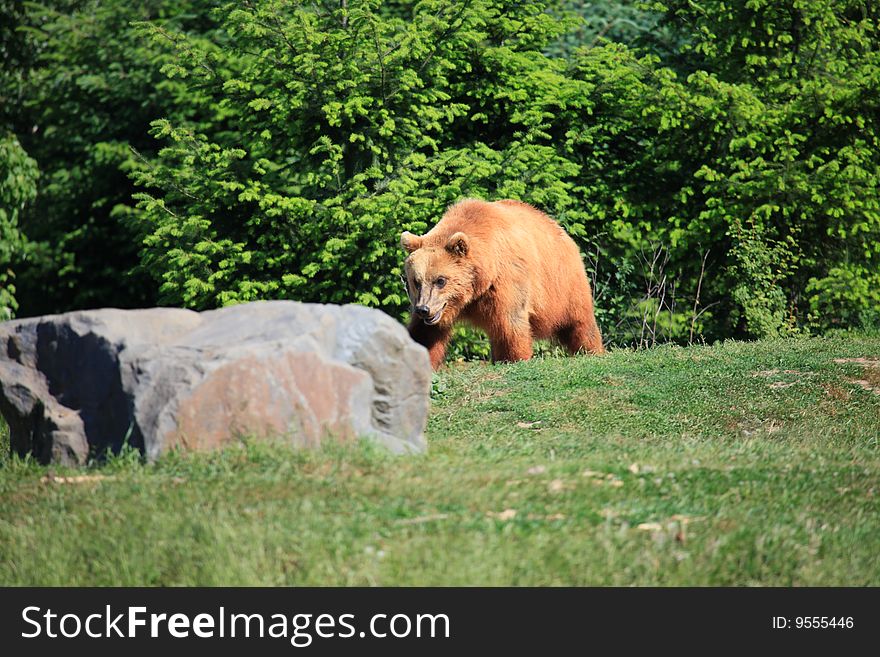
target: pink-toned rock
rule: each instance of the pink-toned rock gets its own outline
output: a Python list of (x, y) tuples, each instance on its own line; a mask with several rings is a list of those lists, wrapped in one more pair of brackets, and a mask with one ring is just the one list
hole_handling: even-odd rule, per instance
[(257, 439), (283, 439), (296, 446), (315, 446), (329, 438), (346, 441), (368, 436), (396, 452), (425, 450), (423, 433), (428, 411), (431, 371), (426, 351), (410, 339), (404, 327), (380, 311), (357, 306), (335, 306), (280, 301), (253, 303), (200, 313), (180, 309), (95, 310), (0, 323), (0, 411), (9, 424), (13, 451), (32, 454), (44, 462), (83, 463), (93, 454), (119, 448), (127, 441), (153, 459), (172, 446), (206, 450), (247, 437)]

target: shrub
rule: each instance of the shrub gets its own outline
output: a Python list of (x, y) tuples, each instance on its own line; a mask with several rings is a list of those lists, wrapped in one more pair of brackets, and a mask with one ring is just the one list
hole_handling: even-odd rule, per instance
[(21, 218), (21, 228), (32, 244), (27, 258), (16, 263), (21, 313), (28, 315), (107, 305), (129, 307), (153, 304), (156, 298), (151, 279), (137, 268), (140, 238), (124, 219), (132, 210), (130, 171), (141, 165), (132, 148), (151, 157), (157, 146), (148, 133), (150, 121), (162, 115), (191, 119), (202, 110), (186, 88), (165, 76), (159, 69), (175, 56), (172, 49), (154, 47), (136, 35), (129, 25), (134, 20), (153, 20), (158, 25), (172, 25), (197, 35), (209, 32), (212, 25), (208, 11), (211, 3), (194, 0), (149, 0), (133, 3), (110, 0), (48, 0), (43, 3), (12, 3), (16, 57), (7, 62), (7, 74), (0, 79), (0, 111), (2, 122), (12, 128), (41, 171), (38, 196)]
[(22, 259), (27, 243), (19, 228), (19, 218), (22, 208), (36, 196), (36, 182), (38, 173), (36, 164), (25, 152), (15, 137), (10, 135), (2, 135), (0, 139), (0, 322), (13, 317), (18, 307), (14, 282), (15, 275), (11, 267), (12, 262)]

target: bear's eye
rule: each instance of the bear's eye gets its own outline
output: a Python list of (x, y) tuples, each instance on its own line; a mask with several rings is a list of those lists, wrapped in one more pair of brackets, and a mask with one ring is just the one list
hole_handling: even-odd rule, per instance
[(448, 280), (444, 277), (438, 277), (435, 281), (435, 285), (436, 287), (441, 289), (446, 285), (447, 281)]

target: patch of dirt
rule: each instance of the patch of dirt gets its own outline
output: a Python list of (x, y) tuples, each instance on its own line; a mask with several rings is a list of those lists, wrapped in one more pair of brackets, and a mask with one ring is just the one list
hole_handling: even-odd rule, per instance
[(875, 394), (880, 395), (880, 358), (874, 357), (859, 357), (857, 358), (842, 358), (834, 359), (834, 362), (840, 364), (855, 364), (863, 367), (862, 378), (850, 378), (845, 380), (850, 383)]
[(876, 357), (860, 357), (856, 358), (842, 358), (834, 359), (834, 362), (840, 364), (852, 363), (860, 365), (867, 368), (873, 368), (880, 369), (880, 358)]
[(848, 379), (849, 382), (858, 386), (862, 388), (867, 391), (880, 395), (880, 385), (872, 385), (870, 381), (862, 379)]
[(581, 476), (587, 478), (593, 485), (607, 485), (614, 488), (622, 487), (624, 483), (620, 478), (613, 474), (597, 472), (586, 468), (581, 474)]
[(783, 421), (773, 418), (764, 419), (752, 418), (747, 418), (736, 423), (733, 428), (738, 429), (741, 437), (748, 438), (754, 438), (766, 435), (767, 436), (771, 435), (779, 431), (784, 425)]
[(486, 517), (492, 518), (503, 521), (513, 520), (517, 515), (517, 510), (508, 508), (500, 512), (486, 512)]
[(848, 401), (853, 394), (848, 390), (832, 383), (822, 383), (821, 386), (829, 397), (837, 401)]
[(479, 388), (473, 389), (464, 397), (464, 404), (478, 404), (492, 399), (505, 397), (507, 393), (503, 390), (497, 389), (485, 389), (481, 387)]
[(70, 484), (97, 483), (102, 481), (115, 479), (115, 476), (109, 475), (92, 475), (60, 476), (56, 476), (51, 472), (40, 479), (42, 483), (51, 484)]
[(544, 516), (536, 514), (528, 514), (527, 517), (528, 520), (550, 521), (561, 521), (566, 519), (565, 515), (560, 513), (557, 513)]
[(561, 479), (554, 479), (548, 484), (548, 488), (549, 492), (554, 493), (560, 493), (568, 489), (572, 488), (572, 486), (566, 482)]
[[(804, 372), (799, 370), (789, 369), (784, 370), (774, 369), (758, 371), (752, 373), (752, 378), (763, 378), (767, 379), (779, 377), (783, 375), (792, 376), (800, 378), (815, 376), (815, 372)], [(790, 387), (801, 381), (789, 381), (777, 380), (767, 386), (771, 389), (782, 389)]]

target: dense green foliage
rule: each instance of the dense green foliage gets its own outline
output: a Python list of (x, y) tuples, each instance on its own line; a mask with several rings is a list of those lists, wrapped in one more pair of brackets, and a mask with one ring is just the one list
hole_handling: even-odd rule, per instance
[(14, 273), (10, 266), (14, 257), (24, 253), (26, 249), (26, 241), (19, 228), (18, 221), (20, 212), (27, 202), (33, 199), (36, 193), (37, 168), (35, 163), (24, 151), (14, 136), (0, 134), (0, 321), (6, 320), (12, 317), (18, 306), (15, 296)]
[(83, 0), (27, 12), (27, 74), (16, 79), (26, 112), (6, 118), (42, 171), (40, 195), (23, 222), (25, 235), (39, 246), (21, 267), (19, 300), (26, 313), (99, 304), (132, 305), (153, 301), (200, 309), (266, 297), (368, 304), (400, 316), (406, 306), (397, 241), (400, 230), (424, 231), (459, 197), (520, 198), (557, 217), (582, 246), (594, 281), (600, 326), (614, 342), (777, 335), (836, 326), (870, 326), (880, 324), (880, 12), (869, 0), (793, 0), (521, 3), (496, 0), (307, 3), (270, 0), (231, 3), (213, 10), (194, 0), (156, 0), (135, 6)]
[(19, 300), (25, 315), (104, 305), (131, 307), (153, 303), (157, 297), (151, 280), (137, 269), (140, 237), (124, 219), (133, 210), (131, 172), (139, 166), (136, 150), (152, 155), (158, 150), (148, 131), (151, 120), (172, 114), (182, 119), (190, 117), (192, 98), (178, 103), (189, 91), (165, 77), (160, 68), (172, 54), (144, 43), (131, 28), (131, 21), (150, 20), (203, 34), (209, 30), (208, 3), (195, 0), (151, 0), (135, 3), (64, 0), (42, 4), (11, 3), (3, 8), (17, 17), (20, 28), (12, 32), (16, 42), (8, 47), (17, 57), (6, 60), (0, 84), (0, 121), (17, 133), (26, 152), (37, 161), (41, 172), (39, 194), (22, 223), (33, 248), (13, 262), (19, 272)]
[(507, 585), (875, 586), (879, 585), (880, 491), (880, 370), (852, 360), (880, 352), (880, 338), (841, 333), (835, 337), (722, 343), (718, 345), (611, 351), (605, 358), (549, 358), (489, 368), (479, 364), (452, 365), (438, 375), (427, 434), (430, 449), (424, 455), (392, 456), (380, 449), (291, 450), (282, 445), (248, 442), (211, 453), (171, 453), (146, 466), (133, 451), (88, 471), (69, 471), (0, 456), (0, 585), (102, 586), (257, 585)]
[(683, 0), (666, 3), (669, 21), (686, 25), (701, 38), (689, 46), (700, 67), (713, 75), (696, 74), (687, 80), (726, 100), (724, 119), (711, 127), (727, 133), (714, 142), (726, 151), (704, 162), (697, 172), (703, 199), (699, 217), (708, 223), (725, 227), (732, 243), (730, 268), (737, 282), (731, 287), (751, 334), (768, 335), (804, 318), (820, 326), (876, 323), (880, 317), (880, 196), (877, 189), (880, 171), (880, 4), (854, 1), (756, 0), (733, 4), (715, 0), (695, 4)]

